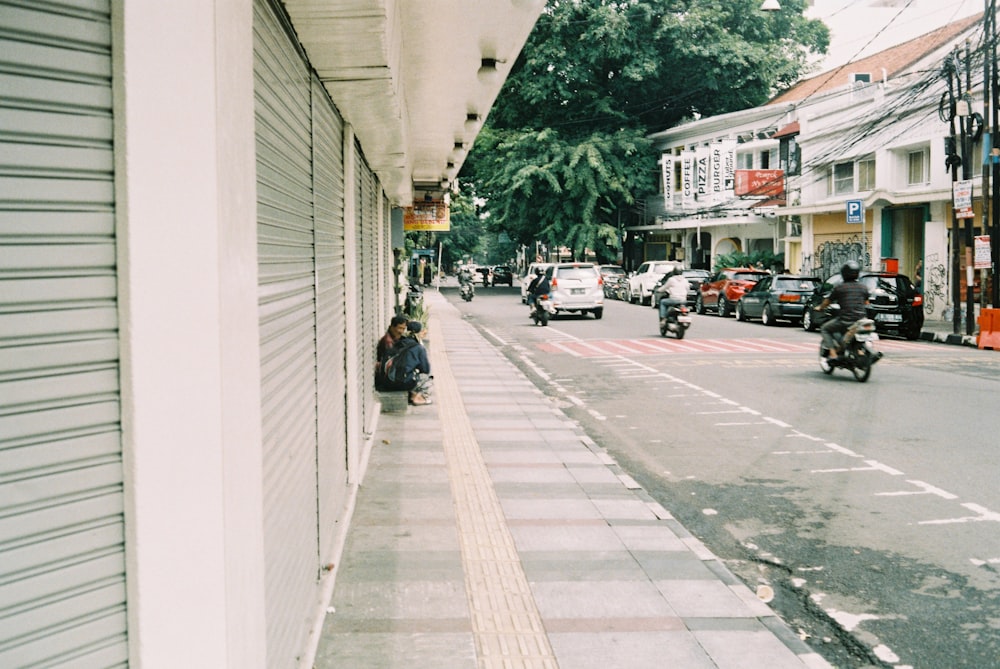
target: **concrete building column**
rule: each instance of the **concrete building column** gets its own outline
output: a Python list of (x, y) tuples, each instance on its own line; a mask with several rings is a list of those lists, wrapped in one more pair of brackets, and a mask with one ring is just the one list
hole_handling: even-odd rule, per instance
[(258, 329), (253, 65), (253, 9), (251, 0), (178, 0), (167, 3), (115, 2), (114, 30), (116, 195), (118, 219), (126, 537), (130, 664), (141, 669), (188, 667), (264, 668), (265, 658), (261, 468), (262, 456)]

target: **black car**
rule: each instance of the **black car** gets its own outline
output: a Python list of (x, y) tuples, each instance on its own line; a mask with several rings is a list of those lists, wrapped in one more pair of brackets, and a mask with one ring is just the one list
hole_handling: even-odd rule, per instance
[[(682, 273), (689, 283), (689, 287), (687, 297), (687, 306), (693, 306), (697, 299), (701, 284), (711, 276), (711, 271), (700, 269), (684, 269)], [(654, 287), (651, 303), (654, 308), (658, 309), (660, 299), (664, 298), (665, 292), (662, 287), (669, 275), (660, 279)]]
[(759, 318), (764, 325), (775, 325), (780, 320), (798, 322), (802, 320), (808, 302), (821, 283), (819, 278), (786, 274), (780, 274), (763, 278), (741, 297), (736, 306), (736, 319), (742, 321)]
[(505, 265), (496, 265), (493, 269), (492, 281), (493, 285), (502, 284), (509, 286), (513, 286), (513, 273), (510, 267)]
[[(922, 297), (917, 291), (911, 280), (906, 275), (893, 273), (863, 272), (858, 280), (869, 289), (870, 299), (866, 314), (875, 321), (878, 333), (901, 336), (911, 340), (919, 339), (924, 320)], [(830, 293), (843, 279), (839, 273), (832, 276), (814, 291), (803, 315), (802, 327), (807, 330), (815, 330), (831, 317), (828, 313), (815, 311), (814, 307), (819, 306)]]

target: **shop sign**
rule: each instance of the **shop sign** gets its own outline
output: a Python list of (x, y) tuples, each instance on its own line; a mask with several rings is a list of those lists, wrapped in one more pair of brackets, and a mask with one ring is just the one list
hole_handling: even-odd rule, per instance
[(780, 197), (784, 192), (784, 170), (735, 170), (735, 195), (740, 196), (748, 195), (753, 196)]
[(429, 201), (415, 201), (413, 206), (404, 208), (403, 227), (404, 231), (440, 231), (445, 232), (450, 231), (450, 210), (448, 204), (441, 200), (433, 200)]
[(974, 237), (974, 269), (990, 269), (992, 266), (992, 259), (990, 241), (990, 235), (980, 235)]

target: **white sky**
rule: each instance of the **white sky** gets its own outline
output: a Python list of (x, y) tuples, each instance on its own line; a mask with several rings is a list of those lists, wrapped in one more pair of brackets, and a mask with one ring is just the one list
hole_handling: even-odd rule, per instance
[(926, 33), (954, 21), (984, 11), (985, 0), (814, 0), (814, 6), (807, 10), (807, 16), (822, 19), (831, 29), (831, 43), (828, 55), (814, 72), (818, 73), (873, 54)]

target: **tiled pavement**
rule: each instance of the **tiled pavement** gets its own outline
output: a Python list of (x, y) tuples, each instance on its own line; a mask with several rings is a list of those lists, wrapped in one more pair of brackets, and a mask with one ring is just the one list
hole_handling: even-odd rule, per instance
[(315, 660), (316, 669), (397, 668), (476, 669), (506, 668), (613, 669), (679, 668), (766, 669), (830, 667), (790, 631), (778, 617), (590, 440), (438, 294), (428, 291), (425, 299), (432, 304), (429, 345), (435, 382), (435, 404), (381, 415)]

